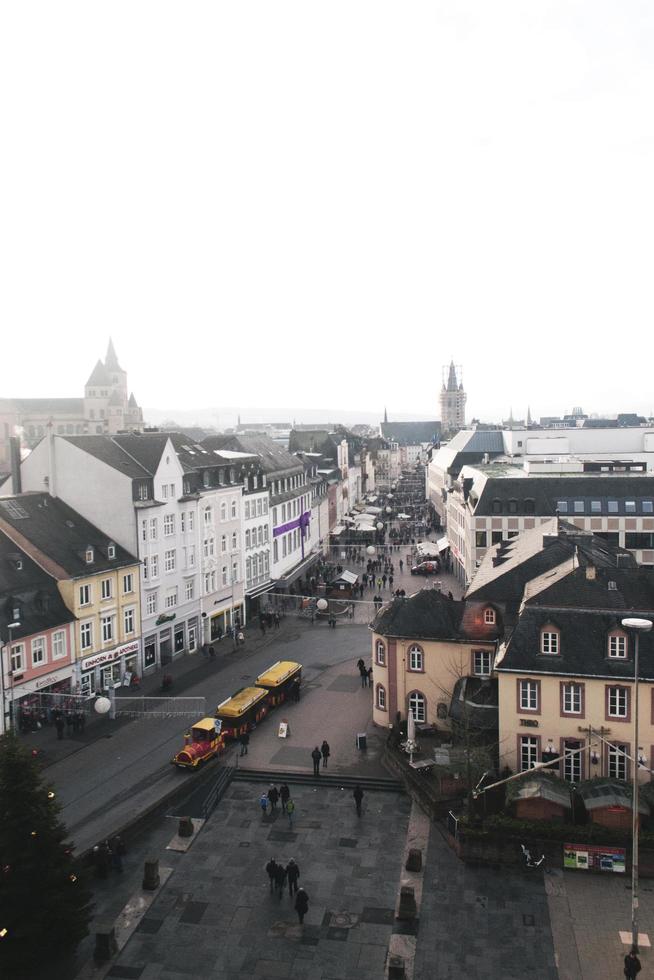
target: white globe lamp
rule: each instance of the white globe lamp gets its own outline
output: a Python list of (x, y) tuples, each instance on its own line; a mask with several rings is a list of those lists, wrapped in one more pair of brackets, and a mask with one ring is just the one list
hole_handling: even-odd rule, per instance
[(378, 531), (382, 531), (384, 528), (384, 526), (382, 522), (381, 521), (376, 524), (376, 528)]
[(320, 598), (316, 603), (318, 610), (323, 611), (325, 611), (328, 607), (328, 602), (324, 598)]
[(110, 710), (111, 706), (111, 702), (109, 698), (101, 696), (96, 699), (94, 703), (94, 709), (98, 714), (102, 715), (107, 714)]
[(366, 548), (366, 552), (369, 556), (373, 556), (376, 554), (376, 550), (374, 546), (370, 545)]

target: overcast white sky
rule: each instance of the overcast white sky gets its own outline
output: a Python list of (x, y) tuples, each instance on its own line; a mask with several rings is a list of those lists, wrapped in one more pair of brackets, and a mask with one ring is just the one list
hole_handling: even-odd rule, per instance
[(652, 349), (654, 242), (654, 5), (648, 0), (461, 0), (410, 2), (166, 2), (7, 2), (0, 7), (0, 314), (4, 341), (1, 395), (78, 395), (110, 333), (140, 404), (173, 409), (217, 405), (323, 406), (436, 415), (442, 364), (452, 358), (463, 365), (469, 412), (487, 419), (508, 413), (550, 414), (581, 405), (588, 411), (653, 410)]

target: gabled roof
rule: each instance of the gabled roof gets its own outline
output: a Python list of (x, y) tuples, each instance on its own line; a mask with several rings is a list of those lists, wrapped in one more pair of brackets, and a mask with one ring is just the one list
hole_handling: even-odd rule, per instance
[(84, 398), (18, 398), (16, 399), (0, 399), (0, 404), (4, 410), (15, 410), (18, 414), (47, 415), (83, 418), (84, 414)]
[(290, 453), (307, 452), (317, 452), (330, 459), (336, 459), (337, 449), (340, 439), (335, 433), (322, 429), (294, 429), (290, 431), (288, 448)]
[(25, 552), (18, 548), (4, 533), (0, 532), (0, 644), (8, 639), (7, 623), (14, 621), (13, 610), (19, 608), (20, 626), (11, 631), (12, 639), (20, 639), (48, 629), (74, 621), (75, 617), (66, 606), (58, 590), (56, 580), (32, 560)]
[(421, 421), (387, 422), (381, 423), (381, 432), (384, 437), (403, 446), (415, 446), (427, 443), (431, 444), (439, 441), (441, 430), (441, 421)]
[(521, 601), (526, 584), (567, 562), (571, 570), (573, 558), (579, 566), (591, 564), (598, 568), (617, 568), (618, 556), (621, 562), (635, 565), (635, 561), (630, 553), (611, 545), (603, 539), (584, 532), (567, 522), (554, 517), (533, 528), (488, 549), (465, 594), (468, 599), (488, 600), (500, 603)]
[[(4, 533), (36, 559), (29, 546), (37, 549), (71, 577), (78, 577), (137, 563), (137, 559), (61, 500), (40, 491), (0, 498), (0, 518)], [(88, 546), (93, 547), (93, 562), (86, 562), (85, 553)], [(108, 558), (108, 548), (111, 543), (115, 548), (115, 559)], [(17, 541), (15, 535), (22, 540)]]
[(137, 402), (133, 393), (130, 393), (128, 404), (130, 408), (137, 408), (138, 406)]
[(411, 597), (393, 599), (391, 603), (381, 609), (370, 625), (372, 631), (384, 636), (431, 640), (456, 640), (464, 638), (460, 626), (463, 613), (464, 603), (449, 599), (436, 589), (422, 589)]
[(86, 387), (91, 386), (106, 385), (110, 386), (112, 382), (110, 374), (101, 360), (98, 360), (91, 374), (86, 383)]
[[(116, 437), (105, 435), (86, 435), (84, 436), (60, 436), (73, 445), (123, 474), (130, 479), (142, 479), (153, 476), (151, 472), (124, 450), (119, 443), (115, 441)], [(144, 435), (138, 438), (146, 438)]]
[(202, 445), (208, 449), (228, 449), (242, 452), (260, 457), (262, 469), (264, 473), (276, 476), (290, 475), (303, 472), (303, 463), (268, 436), (256, 434), (239, 433), (230, 435), (210, 436), (202, 441)]

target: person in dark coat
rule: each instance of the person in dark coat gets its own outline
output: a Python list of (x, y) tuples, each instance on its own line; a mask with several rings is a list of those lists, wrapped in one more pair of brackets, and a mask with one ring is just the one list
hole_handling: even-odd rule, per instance
[(300, 875), (300, 871), (299, 867), (293, 858), (291, 858), (286, 867), (286, 875), (288, 880), (289, 890), (289, 896), (292, 897), (292, 895), (298, 891), (298, 880)]
[(322, 763), (323, 768), (327, 768), (328, 764), (328, 759), (330, 755), (330, 747), (327, 741), (323, 740), (321, 747)]
[(279, 799), (279, 793), (276, 787), (272, 783), (267, 794), (271, 807), (271, 812), (276, 810), (277, 803)]
[(275, 882), (276, 870), (278, 866), (276, 860), (271, 858), (268, 862), (265, 867), (266, 872), (269, 878), (270, 888), (270, 893), (272, 894)]
[(290, 798), (290, 791), (288, 785), (284, 783), (280, 787), (280, 798), (283, 811), (287, 803)]
[(360, 818), (362, 814), (362, 802), (364, 794), (360, 786), (357, 784), (353, 792), (353, 796), (355, 801), (357, 814)]
[(286, 879), (286, 870), (283, 866), (278, 864), (275, 869), (275, 887), (279, 898), (281, 899), (283, 892)]
[(55, 725), (57, 733), (57, 737), (60, 741), (63, 739), (65, 726), (64, 718), (59, 713), (55, 720)]
[(291, 696), (294, 703), (299, 703), (300, 699), (300, 686), (301, 686), (299, 678), (295, 678), (291, 687)]
[(368, 681), (368, 686), (372, 687), (373, 683), (373, 666), (369, 667), (367, 671)]
[(633, 950), (630, 950), (624, 958), (624, 974), (627, 980), (635, 980), (642, 967), (639, 958)]
[(304, 889), (300, 887), (296, 895), (295, 908), (298, 914), (299, 922), (302, 926), (304, 917), (308, 911), (309, 901), (308, 895)]
[(320, 776), (320, 764), (322, 756), (319, 748), (316, 746), (312, 752), (313, 768), (313, 772), (314, 776)]
[(362, 660), (361, 665), (359, 669), (360, 670), (361, 686), (366, 687), (368, 683), (368, 675), (367, 670)]
[(250, 738), (249, 733), (246, 731), (240, 735), (239, 740), (241, 748), (240, 749), (240, 755), (242, 756), (248, 753), (248, 747)]

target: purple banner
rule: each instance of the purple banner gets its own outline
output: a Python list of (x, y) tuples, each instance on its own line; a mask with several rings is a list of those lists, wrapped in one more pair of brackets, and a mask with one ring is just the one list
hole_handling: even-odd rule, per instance
[(310, 521), (311, 516), (310, 512), (305, 512), (297, 518), (276, 528), (273, 528), (273, 538), (293, 530), (298, 527), (306, 528)]

